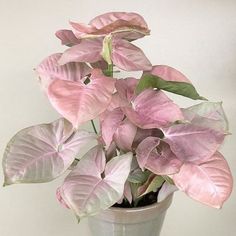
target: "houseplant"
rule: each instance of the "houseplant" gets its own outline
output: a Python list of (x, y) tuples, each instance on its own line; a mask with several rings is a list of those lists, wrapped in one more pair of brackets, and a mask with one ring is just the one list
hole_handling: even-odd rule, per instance
[[(165, 203), (166, 209), (171, 200), (171, 193), (178, 188), (194, 199), (213, 207), (220, 208), (225, 200), (229, 197), (232, 187), (232, 178), (228, 165), (218, 150), (228, 132), (228, 125), (221, 103), (210, 102), (198, 94), (191, 82), (180, 72), (168, 66), (161, 65), (153, 66), (140, 49), (132, 42), (149, 34), (148, 26), (142, 17), (134, 13), (107, 13), (93, 19), (88, 25), (71, 22), (72, 30), (60, 30), (56, 34), (63, 44), (70, 47), (65, 52), (53, 54), (42, 61), (36, 69), (41, 86), (53, 107), (64, 117), (49, 124), (38, 125), (24, 129), (15, 135), (9, 143), (4, 154), (3, 165), (6, 185), (17, 183), (34, 183), (49, 182), (65, 172), (70, 172), (57, 192), (57, 198), (65, 206), (73, 210), (78, 218), (90, 216), (93, 223), (108, 222), (105, 214), (132, 214), (137, 211), (141, 214), (149, 209), (155, 212)], [(205, 101), (189, 108), (181, 109), (167, 97), (165, 90), (192, 99)], [(140, 79), (132, 78), (117, 79), (117, 70), (134, 71), (144, 71)], [(100, 131), (98, 133), (93, 122), (94, 132), (81, 130), (81, 124), (99, 118)], [(91, 142), (97, 143), (82, 158), (79, 154), (82, 147)], [(127, 232), (122, 231), (124, 235), (131, 235), (142, 224), (139, 222), (133, 229), (127, 226)], [(155, 216), (151, 221), (157, 218), (162, 222), (164, 214), (161, 218)], [(148, 235), (156, 235), (152, 229)], [(125, 208), (123, 211), (114, 207)], [(102, 228), (109, 227), (102, 223)], [(96, 218), (95, 213), (101, 218)], [(122, 224), (127, 222), (117, 222)]]

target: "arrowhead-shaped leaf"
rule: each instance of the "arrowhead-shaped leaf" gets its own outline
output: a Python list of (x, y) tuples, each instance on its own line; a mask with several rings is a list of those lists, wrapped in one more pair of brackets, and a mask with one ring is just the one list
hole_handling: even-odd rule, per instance
[(47, 89), (49, 85), (52, 81), (56, 79), (74, 81), (80, 81), (80, 80), (91, 72), (91, 68), (85, 63), (69, 63), (64, 65), (60, 65), (59, 66), (58, 61), (62, 55), (61, 53), (55, 53), (57, 54), (53, 54), (46, 58), (37, 66), (35, 70), (39, 77), (42, 88), (47, 91)]
[(131, 102), (132, 106), (122, 108), (129, 120), (140, 128), (145, 129), (157, 128), (165, 126), (169, 124), (178, 120), (182, 120), (183, 118), (182, 111), (181, 113), (180, 108), (161, 91), (156, 91), (151, 89), (147, 89), (140, 94)]
[(112, 45), (112, 58), (113, 64), (120, 68), (121, 69), (128, 71), (147, 70), (151, 70), (152, 66), (150, 62), (141, 49), (136, 46), (125, 40), (120, 39), (118, 40), (113, 40)]
[(204, 127), (198, 126), (191, 124), (176, 124), (178, 125), (173, 125), (167, 128), (163, 128), (162, 130), (165, 136), (164, 141), (168, 143), (173, 153), (181, 160), (185, 162), (191, 162), (198, 163), (206, 160), (210, 158), (218, 149), (224, 140), (225, 134), (221, 132)]
[(63, 119), (60, 119), (50, 124), (44, 124), (30, 127), (22, 130), (13, 137), (6, 148), (3, 159), (3, 166), (5, 178), (5, 185), (8, 185), (16, 183), (37, 183), (48, 182), (58, 177), (68, 169), (74, 160), (75, 157), (83, 146), (89, 142), (96, 139), (96, 135), (85, 131), (81, 131), (73, 132), (73, 128), (68, 122)]
[(201, 100), (206, 100), (205, 98), (199, 95), (195, 88), (187, 78), (181, 73), (175, 69), (168, 66), (154, 66), (152, 71), (148, 72), (145, 72), (140, 80), (135, 92), (139, 93), (148, 88), (155, 88), (160, 89), (177, 94), (196, 100), (198, 99)]
[(103, 112), (108, 106), (111, 101), (113, 92), (115, 87), (114, 86), (115, 80), (109, 77), (104, 76), (100, 70), (94, 69), (92, 72), (90, 79), (90, 83), (84, 85), (83, 81), (77, 81), (77, 82), (62, 80), (54, 80), (50, 85), (48, 91), (48, 96), (50, 101), (54, 107), (61, 115), (67, 119), (76, 127), (88, 121), (93, 119)]
[(179, 173), (174, 175), (173, 178), (175, 183), (178, 188), (186, 193), (190, 197), (200, 202), (216, 208), (221, 208), (223, 204), (227, 199), (229, 197), (232, 190), (233, 182), (232, 176), (228, 165), (226, 161), (222, 155), (218, 151), (208, 160), (198, 165), (191, 163), (185, 163), (182, 167)]
[[(118, 156), (112, 159), (105, 165), (105, 156), (102, 147), (96, 146), (87, 153), (81, 160), (76, 167), (65, 180), (63, 185), (60, 188), (60, 193), (63, 200), (76, 214), (80, 218), (85, 216), (94, 215), (100, 211), (108, 208), (120, 200), (124, 192), (124, 186), (129, 173), (132, 159), (132, 153), (128, 153), (121, 156)], [(101, 177), (103, 173), (104, 177)]]
[(66, 64), (70, 62), (89, 62), (91, 63), (96, 62), (102, 60), (101, 51), (102, 53), (102, 39), (98, 38), (96, 39), (84, 39), (78, 44), (74, 46), (73, 46), (65, 51), (59, 61), (59, 64), (62, 65)]

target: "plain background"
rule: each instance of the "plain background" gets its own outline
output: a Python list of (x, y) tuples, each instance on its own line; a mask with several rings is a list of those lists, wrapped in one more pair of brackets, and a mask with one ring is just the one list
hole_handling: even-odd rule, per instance
[[(234, 176), (236, 171), (236, 95), (236, 0), (230, 0), (128, 0), (111, 1), (91, 0), (0, 0), (0, 117), (0, 153), (3, 153), (6, 143), (18, 130), (31, 125), (53, 121), (59, 116), (52, 108), (40, 89), (33, 69), (43, 58), (52, 53), (65, 50), (54, 35), (55, 31), (62, 28), (69, 28), (68, 20), (87, 22), (96, 15), (109, 11), (135, 11), (144, 16), (152, 32), (151, 36), (136, 42), (141, 46), (153, 64), (168, 64), (182, 71), (194, 84), (200, 93), (213, 101), (222, 101), (230, 122), (232, 136), (228, 137), (222, 149), (232, 169)], [(60, 185), (62, 178), (51, 183), (36, 185), (18, 185), (0, 189), (0, 236), (73, 236), (78, 235), (89, 236), (87, 220), (83, 220), (78, 226), (75, 218), (70, 211), (63, 208), (58, 204), (55, 198), (55, 190)], [(183, 193), (178, 192), (175, 196), (174, 202), (169, 210), (162, 232), (162, 236), (223, 236), (234, 236), (236, 232), (236, 191), (234, 191), (230, 198), (225, 204), (222, 210), (215, 210), (187, 198)], [(173, 96), (182, 107), (197, 103), (177, 96)], [(0, 181), (3, 182), (2, 171)]]

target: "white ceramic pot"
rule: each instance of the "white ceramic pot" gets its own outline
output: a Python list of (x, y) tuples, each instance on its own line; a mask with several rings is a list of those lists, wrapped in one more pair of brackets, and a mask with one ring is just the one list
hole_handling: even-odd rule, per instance
[(131, 208), (120, 208), (112, 207), (95, 216), (89, 218), (89, 226), (92, 236), (159, 236), (165, 216), (167, 210), (172, 202), (173, 194), (162, 201), (162, 202), (143, 207)]

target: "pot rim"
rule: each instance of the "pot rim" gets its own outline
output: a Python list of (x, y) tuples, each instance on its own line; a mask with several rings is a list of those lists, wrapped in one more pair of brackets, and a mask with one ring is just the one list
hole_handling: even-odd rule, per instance
[(129, 224), (133, 224), (133, 223), (150, 221), (163, 216), (171, 204), (173, 196), (173, 192), (162, 201), (146, 206), (142, 207), (126, 208), (115, 207), (111, 207), (103, 211), (98, 214), (91, 217), (90, 219), (96, 220), (100, 220), (113, 223), (116, 222), (116, 224), (124, 224), (122, 223)]
[(158, 206), (165, 205), (165, 203), (168, 203), (173, 197), (173, 192), (172, 194), (168, 195), (165, 199), (159, 202), (154, 203), (146, 206), (138, 207), (132, 207), (128, 208), (122, 207), (111, 207), (106, 210), (112, 211), (119, 212), (127, 211), (125, 212), (137, 212), (145, 210), (150, 210), (154, 208), (157, 208)]

